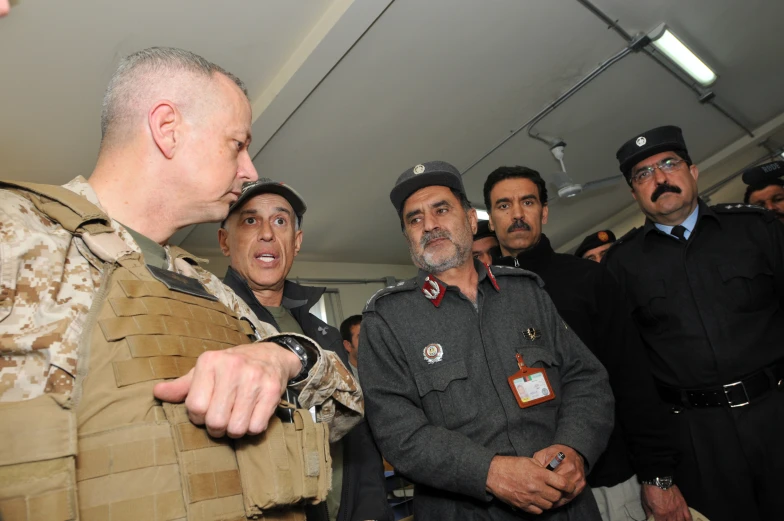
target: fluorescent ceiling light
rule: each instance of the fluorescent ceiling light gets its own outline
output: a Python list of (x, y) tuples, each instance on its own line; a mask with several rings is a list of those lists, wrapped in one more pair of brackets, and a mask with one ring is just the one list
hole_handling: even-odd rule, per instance
[(784, 152), (782, 152), (781, 155), (782, 158), (784, 158)]
[(477, 216), (479, 220), (489, 220), (489, 215), (487, 211), (481, 209), (477, 209)]
[(688, 74), (696, 81), (706, 88), (717, 80), (717, 75), (694, 53), (679, 39), (670, 30), (665, 24), (661, 24), (648, 34), (654, 46)]

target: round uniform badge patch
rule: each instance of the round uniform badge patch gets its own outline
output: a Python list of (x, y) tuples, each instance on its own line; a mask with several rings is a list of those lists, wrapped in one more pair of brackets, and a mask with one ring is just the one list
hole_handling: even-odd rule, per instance
[(416, 165), (413, 170), (414, 174), (420, 174), (424, 172), (425, 170), (425, 166), (421, 164), (417, 165)]
[(643, 146), (647, 143), (647, 139), (643, 136), (641, 136), (636, 139), (636, 144), (638, 147), (642, 147)]
[(602, 231), (599, 231), (597, 235), (598, 239), (603, 242), (607, 242), (609, 240), (609, 236), (606, 232)]
[(443, 349), (441, 345), (434, 343), (435, 344), (430, 344), (424, 348), (423, 352), (425, 361), (426, 361), (430, 364), (433, 364), (442, 360), (443, 356)]

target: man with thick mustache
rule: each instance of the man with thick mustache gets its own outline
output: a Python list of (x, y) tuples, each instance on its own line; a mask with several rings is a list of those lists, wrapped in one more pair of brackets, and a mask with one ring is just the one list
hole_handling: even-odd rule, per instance
[(491, 227), (496, 230), (500, 247), (494, 251), (493, 264), (519, 267), (532, 271), (541, 277), (560, 315), (607, 369), (616, 400), (616, 425), (607, 448), (588, 478), (604, 521), (633, 521), (654, 513), (655, 521), (678, 521), (690, 519), (687, 506), (677, 486), (661, 485), (657, 478), (671, 477), (677, 460), (677, 453), (668, 442), (667, 414), (658, 397), (643, 348), (635, 327), (624, 311), (625, 306), (618, 286), (604, 267), (594, 262), (555, 252), (542, 229), (549, 216), (547, 189), (544, 180), (537, 171), (521, 166), (498, 168), (488, 176), (483, 191)]
[[(218, 237), (222, 253), (232, 261), (223, 282), (240, 297), (263, 323), (269, 324), (278, 330), (295, 332), (317, 339), (324, 348), (337, 354), (345, 366), (339, 367), (343, 381), (356, 385), (346, 369), (350, 364), (339, 331), (309, 312), (323, 295), (325, 288), (303, 286), (286, 279), (301, 246), (303, 235), (301, 225), (307, 207), (301, 196), (288, 185), (265, 178), (246, 183), (239, 198), (230, 208), (228, 216), (219, 230)], [(307, 521), (337, 521), (391, 520), (393, 516), (387, 503), (382, 459), (372, 439), (368, 425), (364, 421), (355, 427), (341, 440), (329, 445), (332, 458), (332, 488), (324, 502), (306, 507)], [(286, 398), (292, 402), (298, 398), (290, 393)]]
[[(449, 163), (437, 161), (417, 165), (400, 175), (390, 196), (398, 214), (414, 262), (420, 269), (418, 277), (379, 291), (366, 305), (361, 331), (359, 361), (366, 393), (367, 417), (384, 456), (395, 468), (415, 483), (414, 516), (418, 521), (478, 519), (493, 520), (529, 519), (530, 514), (542, 514), (548, 520), (600, 520), (592, 494), (583, 494), (585, 475), (605, 446), (612, 427), (613, 400), (604, 368), (562, 321), (536, 275), (519, 269), (488, 266), (472, 258), (472, 238), (477, 226), (476, 212), (468, 202), (459, 172)], [(560, 452), (566, 457), (554, 472), (545, 467)]]
[(627, 297), (629, 309), (645, 343), (660, 396), (671, 407), (674, 443), (683, 456), (673, 476), (691, 505), (714, 521), (778, 519), (784, 511), (784, 443), (784, 343), (784, 228), (772, 212), (741, 204), (708, 206), (698, 197), (697, 182), (699, 171), (692, 162), (680, 128), (668, 125), (639, 134), (621, 146), (617, 153), (620, 167), (642, 212), (647, 216), (645, 225), (620, 238), (605, 258), (606, 265), (618, 280)]

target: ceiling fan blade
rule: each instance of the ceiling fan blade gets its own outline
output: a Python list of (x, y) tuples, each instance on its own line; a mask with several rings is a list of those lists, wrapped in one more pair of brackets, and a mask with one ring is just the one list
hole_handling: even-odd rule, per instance
[(617, 175), (598, 180), (586, 182), (583, 186), (583, 191), (592, 190), (598, 189), (617, 184), (620, 180), (624, 179), (624, 175)]
[(557, 187), (560, 187), (571, 184), (574, 184), (573, 180), (570, 177), (565, 171), (554, 171), (552, 175), (554, 183)]

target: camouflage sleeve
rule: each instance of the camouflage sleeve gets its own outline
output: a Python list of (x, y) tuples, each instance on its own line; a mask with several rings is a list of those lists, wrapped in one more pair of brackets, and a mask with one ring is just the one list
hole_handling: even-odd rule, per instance
[(299, 402), (302, 407), (309, 408), (315, 405), (321, 405), (320, 421), (328, 423), (330, 431), (330, 442), (334, 442), (340, 439), (357, 424), (361, 421), (364, 413), (364, 404), (362, 390), (354, 378), (340, 360), (336, 353), (320, 349), (320, 358), (316, 365), (312, 368), (307, 379), (292, 386), (299, 394)]
[(80, 255), (67, 231), (37, 211), (29, 201), (7, 190), (0, 190), (0, 402), (30, 399), (47, 392), (70, 393), (77, 362), (76, 350), (86, 314), (90, 307), (99, 276)]
[[(364, 404), (362, 390), (354, 378), (335, 353), (322, 349), (318, 342), (312, 341), (319, 348), (320, 356), (319, 361), (311, 370), (308, 378), (292, 387), (299, 392), (299, 404), (305, 408), (320, 406), (320, 421), (328, 423), (330, 432), (330, 441), (334, 442), (340, 439), (363, 418)], [(202, 268), (190, 265), (184, 262), (176, 262), (176, 267), (179, 272), (197, 277), (211, 293), (215, 295), (226, 305), (241, 316), (248, 317), (257, 328), (261, 336), (265, 338), (278, 333), (270, 324), (259, 321), (244, 301), (238, 297), (214, 275)]]

